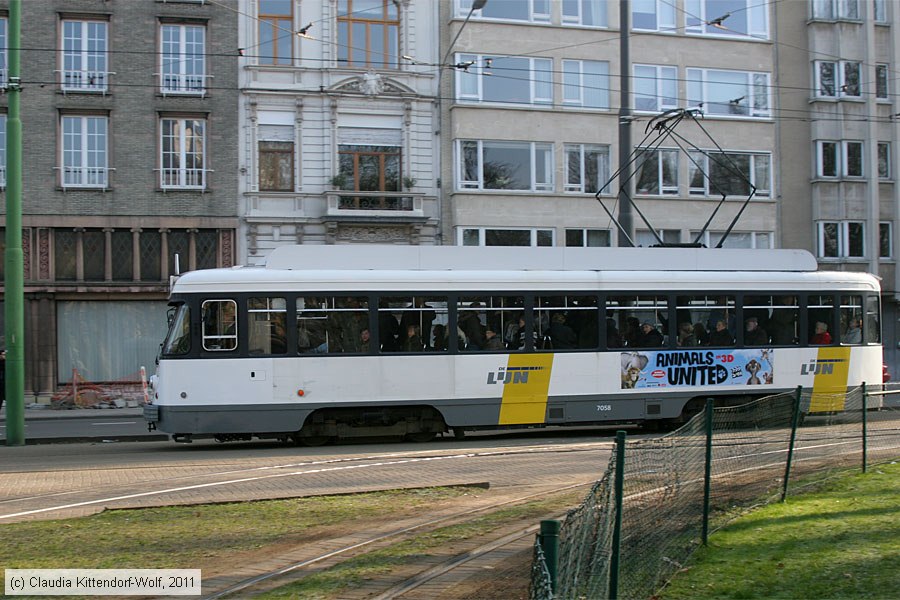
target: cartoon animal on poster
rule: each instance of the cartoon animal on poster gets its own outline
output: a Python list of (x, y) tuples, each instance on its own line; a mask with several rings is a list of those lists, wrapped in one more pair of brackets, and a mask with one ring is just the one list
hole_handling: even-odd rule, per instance
[(621, 356), (621, 385), (622, 389), (634, 389), (643, 377), (643, 370), (647, 365), (649, 361), (648, 357), (639, 353), (623, 353)]

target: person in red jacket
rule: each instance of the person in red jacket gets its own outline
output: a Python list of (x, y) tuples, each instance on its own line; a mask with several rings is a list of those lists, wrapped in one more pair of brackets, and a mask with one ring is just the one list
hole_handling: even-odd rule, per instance
[(815, 333), (812, 337), (810, 343), (813, 345), (829, 345), (833, 342), (831, 336), (828, 331), (828, 327), (826, 323), (819, 321), (815, 325)]

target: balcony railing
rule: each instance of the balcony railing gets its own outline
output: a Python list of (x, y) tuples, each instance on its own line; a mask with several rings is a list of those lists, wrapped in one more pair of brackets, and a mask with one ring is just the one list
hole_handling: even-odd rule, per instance
[(201, 74), (164, 73), (160, 75), (161, 79), (161, 92), (165, 95), (173, 94), (176, 95), (204, 95), (206, 91), (206, 80), (208, 76)]
[(422, 195), (409, 192), (368, 192), (335, 190), (327, 192), (328, 204), (328, 215), (382, 215), (389, 214), (401, 217), (420, 217), (424, 216)]
[(61, 85), (64, 92), (68, 91), (77, 92), (101, 92), (105, 93), (108, 89), (108, 78), (114, 73), (103, 71), (79, 70), (63, 70), (61, 73)]
[(201, 168), (165, 168), (161, 170), (162, 176), (161, 185), (162, 189), (205, 189), (206, 185), (206, 174), (208, 170)]
[(62, 172), (61, 185), (64, 189), (71, 188), (107, 188), (109, 171), (114, 170), (107, 167), (59, 167)]

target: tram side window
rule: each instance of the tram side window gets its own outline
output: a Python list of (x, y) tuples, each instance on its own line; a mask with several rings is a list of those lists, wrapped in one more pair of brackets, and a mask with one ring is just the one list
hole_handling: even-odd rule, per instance
[(795, 295), (749, 295), (744, 297), (743, 310), (744, 325), (743, 330), (743, 342), (745, 346), (764, 346), (769, 345), (786, 346), (799, 344), (800, 339), (799, 330), (799, 309)]
[(237, 324), (236, 320), (237, 310), (237, 303), (233, 300), (206, 300), (201, 305), (202, 335), (202, 342), (204, 350), (213, 351), (234, 351), (237, 347)]
[(841, 296), (840, 311), (840, 340), (841, 344), (856, 345), (863, 343), (863, 321), (864, 323), (862, 295), (845, 295)]
[(524, 298), (520, 296), (462, 296), (457, 301), (457, 333), (460, 351), (498, 351), (524, 349), (527, 335), (524, 310)]
[(734, 296), (728, 296), (699, 294), (690, 296), (678, 296), (676, 300), (676, 343), (678, 347), (704, 346), (730, 346), (734, 345), (735, 317), (736, 313)]
[(868, 295), (866, 298), (866, 317), (864, 325), (864, 338), (866, 343), (875, 344), (881, 343), (880, 310), (880, 298), (876, 295)]
[(298, 350), (302, 353), (356, 353), (369, 351), (370, 341), (368, 326), (368, 298), (360, 296), (312, 296), (297, 298)]
[[(608, 339), (613, 325), (620, 336), (622, 345), (629, 347), (662, 348), (666, 346), (669, 333), (668, 312), (668, 300), (666, 296), (644, 295), (632, 296), (611, 296), (607, 298), (607, 335)], [(611, 344), (609, 338), (606, 344), (610, 347), (616, 347)]]
[(538, 328), (537, 337), (544, 350), (594, 349), (598, 347), (599, 335), (597, 298), (593, 296), (573, 295), (565, 296), (539, 296), (535, 298), (535, 311), (534, 322)]
[(834, 321), (835, 307), (833, 296), (821, 294), (811, 294), (808, 298), (807, 304), (808, 316), (808, 339), (810, 345), (831, 345), (833, 340), (832, 331), (832, 325)]
[(171, 321), (168, 335), (165, 343), (163, 347), (163, 354), (168, 355), (179, 355), (188, 353), (191, 348), (190, 317), (190, 310), (187, 304), (181, 304), (178, 307)]
[(248, 350), (250, 354), (263, 354), (268, 355), (283, 354), (287, 353), (286, 322), (286, 300), (282, 297), (254, 297), (248, 299)]
[(404, 296), (383, 297), (379, 299), (378, 318), (378, 344), (382, 352), (406, 352), (447, 351), (448, 300), (446, 296)]

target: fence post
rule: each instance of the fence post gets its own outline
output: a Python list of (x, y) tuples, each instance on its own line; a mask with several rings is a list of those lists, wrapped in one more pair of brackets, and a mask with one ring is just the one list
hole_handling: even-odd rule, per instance
[(559, 536), (561, 525), (560, 520), (541, 520), (540, 526), (539, 540), (550, 579), (551, 591), (555, 594), (557, 590), (558, 562), (559, 548)]
[(866, 474), (867, 468), (867, 387), (865, 382), (862, 382), (861, 389), (862, 387), (862, 472)]
[(800, 407), (802, 391), (802, 386), (797, 386), (794, 404), (793, 406), (791, 432), (786, 464), (781, 502), (784, 502), (787, 494), (793, 453), (795, 445), (797, 429), (799, 425), (800, 413)]
[(618, 599), (618, 585), (622, 521), (623, 499), (623, 488), (626, 432), (619, 430), (616, 435), (616, 464), (614, 490), (615, 511), (610, 566), (609, 599), (614, 600)]
[(705, 423), (706, 427), (706, 444), (705, 463), (704, 486), (703, 512), (702, 533), (702, 544), (706, 546), (708, 541), (709, 519), (709, 512), (711, 489), (712, 438), (713, 434), (713, 399), (708, 397), (706, 405)]

